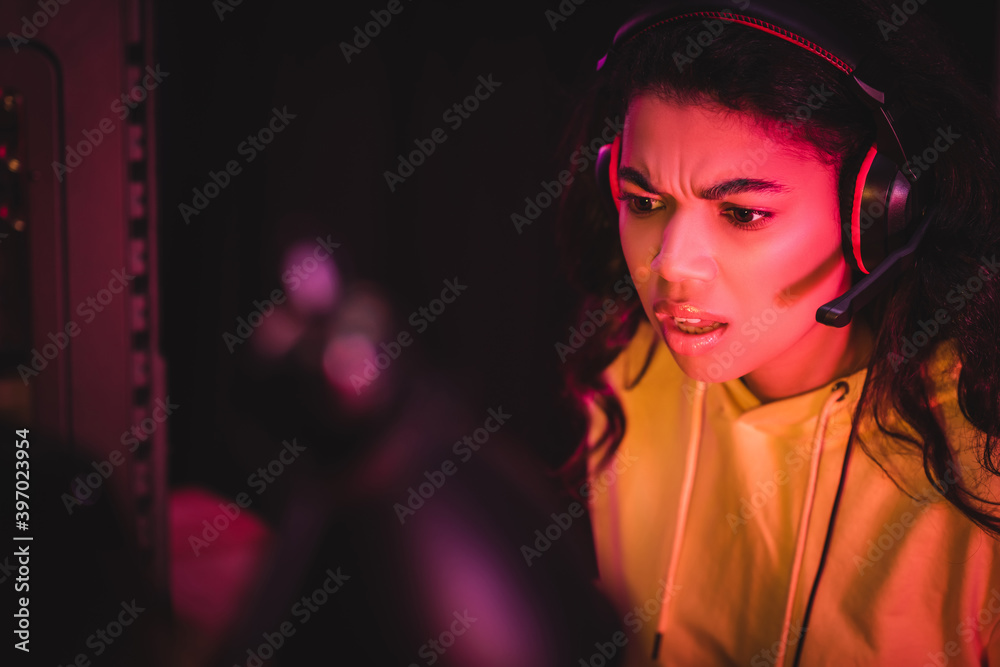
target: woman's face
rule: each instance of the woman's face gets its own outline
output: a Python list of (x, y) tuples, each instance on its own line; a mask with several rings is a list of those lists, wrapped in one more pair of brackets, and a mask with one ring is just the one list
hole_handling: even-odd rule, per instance
[(833, 380), (851, 354), (850, 328), (835, 329), (816, 323), (816, 309), (846, 291), (851, 275), (841, 254), (836, 168), (820, 159), (811, 147), (768, 135), (750, 115), (664, 101), (653, 94), (635, 97), (626, 116), (618, 174), (620, 187), (619, 218), (622, 248), (648, 318), (655, 324), (681, 369), (693, 379), (716, 382), (742, 377), (760, 398), (792, 395)]

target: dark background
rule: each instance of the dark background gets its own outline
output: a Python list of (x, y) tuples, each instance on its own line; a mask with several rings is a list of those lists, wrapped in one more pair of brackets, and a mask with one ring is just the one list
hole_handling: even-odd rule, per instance
[[(435, 366), (457, 372), (472, 405), (501, 404), (517, 417), (510, 426), (551, 464), (570, 453), (579, 434), (559, 397), (561, 363), (553, 345), (567, 340), (577, 304), (558, 259), (554, 230), (555, 204), (518, 235), (510, 219), (568, 164), (574, 147), (566, 135), (570, 116), (616, 26), (635, 4), (589, 1), (580, 5), (553, 29), (545, 12), (560, 8), (557, 2), (469, 4), (401, 0), (403, 10), (348, 63), (339, 47), (387, 3), (245, 2), (220, 16), (210, 3), (160, 3), (156, 22), (160, 59), (172, 77), (160, 96), (160, 145), (165, 355), (170, 366), (170, 396), (200, 409), (179, 412), (172, 424), (172, 477), (175, 482), (203, 482), (224, 489), (246, 478), (228, 451), (235, 445), (225, 415), (260, 409), (251, 395), (234, 401), (232, 361), (220, 336), (275, 287), (280, 287), (276, 248), (293, 234), (328, 233), (341, 245), (337, 259), (347, 281), (367, 279), (381, 285), (396, 310), (397, 330), (407, 329), (406, 316), (439, 294), (443, 279), (457, 277), (469, 288), (411, 347)], [(995, 10), (977, 8), (974, 20), (953, 11), (956, 5), (930, 1), (921, 7), (957, 38), (954, 44), (986, 87), (995, 80)], [(187, 226), (176, 209), (230, 159), (240, 160), (245, 170)], [(286, 107), (298, 117), (250, 164), (244, 164), (236, 146), (267, 123), (273, 107)], [(383, 175), (438, 126), (449, 136), (417, 170), (391, 193)], [(480, 74), (503, 84), (455, 131), (441, 119), (443, 111), (473, 92)]]
[[(472, 405), (501, 405), (515, 416), (510, 428), (529, 439), (548, 462), (555, 463), (576, 445), (558, 398), (561, 364), (553, 346), (566, 338), (576, 302), (560, 270), (554, 236), (555, 204), (518, 235), (510, 219), (566, 166), (573, 147), (561, 146), (577, 88), (586, 82), (621, 11), (608, 3), (583, 4), (553, 31), (544, 14), (547, 4), (462, 5), (404, 1), (403, 11), (348, 64), (339, 46), (385, 4), (243, 3), (220, 20), (207, 2), (195, 9), (161, 3), (158, 42), (173, 87), (160, 98), (165, 351), (171, 371), (171, 394), (186, 405), (199, 405), (172, 424), (174, 480), (239, 485), (247, 475), (233, 467), (227, 448), (232, 445), (224, 414), (244, 409), (223, 389), (233, 360), (220, 336), (258, 300), (279, 286), (275, 242), (303, 229), (332, 233), (347, 280), (372, 280), (384, 289), (397, 313), (396, 330), (409, 329), (407, 315), (440, 294), (443, 280), (456, 277), (469, 289), (407, 349), (459, 375)], [(247, 135), (263, 127), (275, 105), (298, 117), (187, 227), (176, 209), (232, 158)], [(390, 192), (383, 174), (440, 126), (449, 136), (406, 181)], [(474, 91), (481, 74), (502, 84), (457, 130), (442, 120), (442, 112)]]

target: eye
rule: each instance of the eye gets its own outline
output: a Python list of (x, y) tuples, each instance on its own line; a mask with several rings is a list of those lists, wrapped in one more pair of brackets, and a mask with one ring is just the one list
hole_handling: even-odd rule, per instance
[(769, 219), (773, 217), (773, 213), (749, 208), (737, 207), (729, 207), (723, 211), (723, 214), (731, 218), (736, 226), (743, 229), (755, 229), (764, 226)]
[(657, 210), (664, 208), (664, 205), (662, 201), (648, 197), (624, 192), (617, 198), (622, 202), (627, 202), (630, 211), (638, 215), (643, 215), (652, 213)]

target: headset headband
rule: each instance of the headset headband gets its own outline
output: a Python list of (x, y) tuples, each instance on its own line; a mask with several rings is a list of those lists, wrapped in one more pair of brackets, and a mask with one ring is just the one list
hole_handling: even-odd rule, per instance
[[(618, 30), (607, 53), (598, 60), (597, 71), (602, 70), (614, 48), (648, 30), (675, 21), (711, 18), (741, 24), (776, 36), (807, 50), (826, 61), (849, 77), (857, 96), (872, 112), (876, 125), (879, 151), (894, 161), (900, 170), (909, 170), (906, 151), (893, 120), (885, 108), (891, 80), (877, 60), (867, 57), (873, 39), (883, 39), (873, 23), (869, 28), (870, 34), (865, 34), (844, 20), (843, 13), (829, 11), (830, 3), (791, 2), (786, 0), (746, 0), (746, 9), (736, 7), (736, 0), (708, 0), (704, 1), (680, 0), (666, 6), (662, 3), (650, 7), (633, 17)], [(824, 32), (818, 32), (815, 26), (824, 26)]]
[[(712, 18), (730, 21), (768, 32), (811, 51), (847, 74), (853, 72), (867, 50), (866, 41), (844, 21), (842, 14), (825, 11), (807, 3), (780, 1), (762, 2), (758, 0), (746, 1), (746, 8), (739, 8), (734, 0), (709, 0), (705, 2), (682, 0), (666, 6), (662, 4), (650, 6), (625, 23), (615, 34), (610, 50), (650, 28), (675, 20)], [(598, 71), (603, 67), (608, 53), (598, 62)], [(817, 33), (815, 26), (825, 26), (830, 29)], [(875, 36), (881, 37), (876, 31)]]

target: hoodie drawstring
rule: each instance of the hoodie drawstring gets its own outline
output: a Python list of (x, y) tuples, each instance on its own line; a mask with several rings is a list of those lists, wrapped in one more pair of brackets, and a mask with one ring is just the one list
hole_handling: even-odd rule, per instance
[(783, 664), (790, 632), (798, 582), (804, 557), (809, 524), (816, 493), (820, 463), (825, 439), (826, 430), (833, 404), (843, 399), (848, 391), (848, 384), (838, 381), (824, 403), (814, 435), (811, 455), (810, 474), (803, 507), (800, 518), (796, 548), (792, 569), (777, 657), (774, 664), (779, 666)]
[[(702, 437), (707, 383), (698, 381), (696, 385), (692, 413), (692, 423), (674, 535), (665, 588), (663, 592), (659, 620), (651, 658), (657, 660), (662, 640), (666, 630), (669, 606), (674, 588), (684, 534), (689, 512)], [(824, 403), (813, 438), (810, 472), (805, 501), (800, 518), (798, 535), (783, 623), (778, 655), (775, 664), (780, 666), (784, 661), (798, 581), (804, 557), (809, 521), (815, 497), (822, 451), (825, 441), (826, 430), (833, 404), (843, 399), (849, 390), (846, 382), (838, 382)]]
[(662, 638), (666, 628), (669, 603), (672, 597), (683, 537), (685, 532), (685, 525), (688, 517), (702, 435), (707, 384), (699, 380), (696, 384), (692, 413), (692, 422), (684, 475), (673, 540), (673, 545), (669, 563), (666, 584), (663, 594), (657, 632), (655, 637), (652, 655), (653, 660), (657, 659)]

